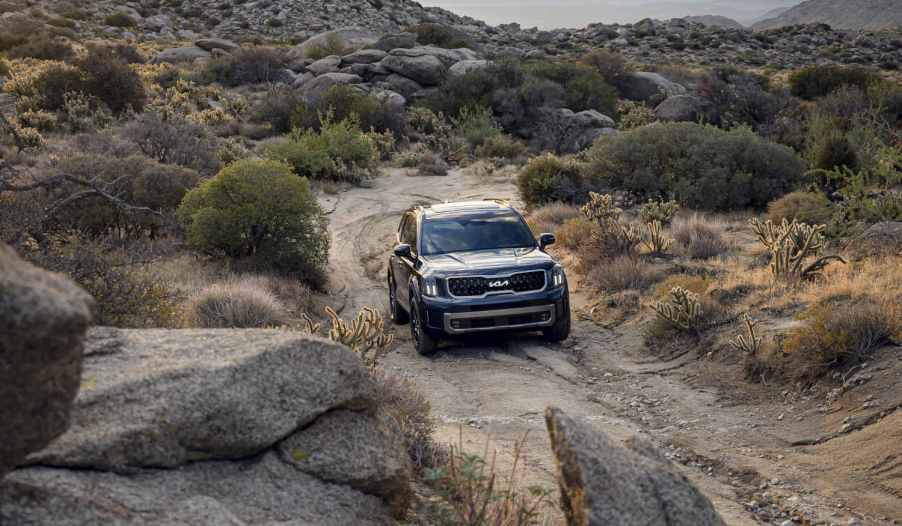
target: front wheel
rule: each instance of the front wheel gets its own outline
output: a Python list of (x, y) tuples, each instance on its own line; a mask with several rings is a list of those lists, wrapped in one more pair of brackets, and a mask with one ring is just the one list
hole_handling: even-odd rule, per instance
[(543, 336), (546, 341), (551, 342), (560, 342), (565, 340), (569, 337), (571, 326), (571, 317), (569, 305), (569, 301), (564, 301), (563, 308), (564, 313), (563, 316), (559, 317), (553, 325), (547, 328), (543, 329)]
[(389, 300), (389, 315), (392, 322), (398, 325), (403, 325), (409, 322), (409, 316), (398, 303), (396, 295), (396, 288), (393, 276), (389, 273), (388, 278)]
[(410, 302), (411, 310), (410, 314), (411, 324), (411, 333), (415, 348), (418, 354), (423, 355), (428, 355), (434, 353), (437, 347), (437, 341), (426, 331), (425, 323), (421, 315), (419, 306), (415, 299), (411, 298)]

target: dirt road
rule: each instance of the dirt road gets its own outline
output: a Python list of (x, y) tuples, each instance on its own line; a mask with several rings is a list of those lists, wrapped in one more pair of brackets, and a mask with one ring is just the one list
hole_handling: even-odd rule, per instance
[[(503, 338), (445, 345), (434, 357), (424, 358), (413, 352), (406, 326), (397, 329), (398, 347), (384, 362), (387, 369), (411, 377), (432, 402), (433, 412), (441, 421), (438, 440), (456, 443), (461, 432), (465, 447), (482, 452), (488, 440), (499, 456), (502, 474), (510, 463), (514, 443), (526, 434), (527, 483), (554, 488), (554, 467), (542, 416), (547, 405), (556, 405), (620, 440), (639, 433), (660, 445), (712, 500), (729, 525), (780, 523), (805, 515), (817, 524), (892, 524), (894, 519), (902, 522), (902, 453), (899, 418), (885, 418), (874, 425), (887, 427), (875, 432), (881, 437), (890, 436), (890, 450), (876, 452), (888, 458), (872, 477), (868, 474), (870, 457), (860, 460), (858, 471), (844, 465), (837, 451), (792, 447), (793, 437), (820, 434), (823, 416), (814, 414), (817, 401), (766, 390), (744, 396), (704, 379), (716, 377), (729, 387), (728, 374), (691, 353), (670, 361), (652, 358), (642, 346), (640, 323), (625, 324), (612, 331), (575, 316), (572, 336), (565, 344), (549, 346), (537, 338)], [(481, 198), (507, 198), (519, 206), (511, 172), (490, 175), (473, 168), (453, 172), (445, 177), (413, 177), (403, 170), (388, 169), (368, 187), (321, 197), (324, 208), (331, 213), (333, 287), (347, 313), (367, 305), (386, 306), (385, 263), (401, 213), (414, 204)], [(901, 361), (886, 371), (886, 382), (899, 382)], [(574, 310), (585, 300), (577, 283), (574, 287)], [(872, 447), (887, 449), (884, 438)]]

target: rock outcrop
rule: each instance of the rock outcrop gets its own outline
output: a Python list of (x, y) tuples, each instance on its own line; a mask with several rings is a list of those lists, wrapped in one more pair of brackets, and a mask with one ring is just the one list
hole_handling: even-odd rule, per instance
[(79, 518), (105, 518), (103, 524), (253, 525), (261, 524), (376, 525), (392, 523), (391, 513), (405, 508), (411, 467), (399, 429), (378, 412), (372, 380), (357, 355), (327, 340), (285, 331), (187, 331), (94, 329), (87, 340), (82, 388), (74, 407), (71, 429), (8, 476), (8, 485), (0, 489), (0, 524), (67, 524), (66, 504), (79, 503)]
[(69, 425), (71, 407), (81, 382), (83, 338), (92, 318), (93, 301), (87, 293), (63, 276), (41, 270), (21, 260), (11, 248), (0, 243), (0, 401), (0, 478), (24, 461), (28, 454), (41, 449), (65, 431)]
[(847, 252), (853, 257), (859, 259), (867, 257), (894, 256), (902, 255), (902, 222), (896, 221), (887, 221), (872, 225), (848, 243)]
[(725, 526), (708, 499), (703, 495), (652, 445), (634, 441), (630, 450), (615, 444), (600, 431), (592, 428), (589, 424), (576, 421), (557, 408), (547, 408), (545, 416), (553, 450), (557, 463), (562, 506), (569, 526)]

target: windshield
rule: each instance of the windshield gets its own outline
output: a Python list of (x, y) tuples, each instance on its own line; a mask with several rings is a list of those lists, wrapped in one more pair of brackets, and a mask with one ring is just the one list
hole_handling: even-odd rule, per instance
[(424, 255), (437, 255), (456, 252), (509, 248), (535, 248), (535, 241), (529, 228), (516, 214), (504, 213), (504, 214), (468, 217), (433, 218), (423, 222), (422, 241)]

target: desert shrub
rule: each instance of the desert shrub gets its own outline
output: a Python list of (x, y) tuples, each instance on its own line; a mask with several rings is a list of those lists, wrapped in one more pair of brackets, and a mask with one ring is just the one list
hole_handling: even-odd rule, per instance
[(803, 376), (814, 379), (831, 369), (861, 362), (874, 350), (890, 341), (899, 327), (899, 321), (887, 307), (867, 298), (849, 301), (837, 301), (825, 300), (811, 306), (799, 316), (803, 324), (789, 333), (783, 342), (783, 351), (791, 362), (802, 362), (807, 365), (798, 365), (799, 370), (789, 372), (790, 376)]
[(319, 97), (310, 103), (303, 103), (296, 106), (290, 117), (292, 126), (296, 128), (319, 130), (322, 116), (331, 113), (334, 120), (341, 121), (354, 117), (363, 131), (374, 130), (381, 132), (389, 131), (397, 136), (401, 135), (404, 124), (404, 114), (391, 107), (387, 102), (351, 86), (340, 85), (331, 87)]
[(791, 104), (787, 96), (779, 91), (772, 91), (767, 77), (729, 67), (719, 67), (705, 74), (699, 84), (699, 91), (702, 96), (713, 103), (717, 114), (717, 122), (727, 126), (747, 125), (759, 132), (773, 123), (781, 112)]
[(554, 232), (556, 236), (558, 244), (570, 250), (575, 250), (590, 243), (596, 231), (595, 225), (585, 217), (576, 217), (564, 221)]
[(164, 164), (175, 164), (193, 169), (204, 175), (211, 175), (219, 169), (220, 162), (216, 155), (217, 148), (215, 139), (211, 137), (205, 127), (183, 119), (175, 118), (165, 119), (157, 113), (146, 113), (129, 122), (122, 131), (122, 136), (136, 145), (144, 155)]
[(90, 49), (87, 57), (79, 61), (78, 65), (85, 75), (84, 91), (101, 101), (116, 114), (124, 113), (129, 110), (142, 111), (147, 100), (147, 96), (144, 85), (138, 73), (109, 48), (101, 47), (95, 47)]
[(38, 247), (23, 251), (23, 256), (42, 268), (65, 274), (87, 291), (95, 300), (94, 322), (99, 325), (132, 328), (159, 327), (173, 327), (177, 325), (179, 298), (164, 276), (154, 274), (141, 269), (136, 263), (136, 254), (126, 247), (120, 247), (110, 240), (88, 238), (74, 232), (52, 234)]
[(629, 69), (624, 56), (618, 52), (605, 49), (597, 49), (582, 57), (581, 62), (597, 71), (608, 84), (615, 87), (621, 85), (629, 74)]
[(450, 168), (449, 164), (439, 155), (431, 151), (424, 151), (426, 152), (421, 152), (417, 155), (416, 166), (420, 175), (437, 176), (443, 176), (447, 175)]
[(653, 110), (643, 103), (626, 100), (618, 101), (617, 110), (620, 120), (619, 125), (621, 130), (630, 130), (651, 124), (656, 121), (656, 116)]
[(4, 87), (5, 91), (14, 95), (19, 99), (20, 107), (35, 110), (57, 111), (64, 106), (66, 93), (85, 91), (85, 80), (83, 72), (75, 66), (56, 62), (46, 62), (37, 65), (26, 71), (11, 71), (11, 78)]
[(827, 245), (824, 233), (827, 225), (810, 225), (784, 219), (779, 225), (769, 220), (763, 222), (754, 217), (749, 223), (758, 240), (770, 253), (770, 270), (775, 278), (787, 280), (810, 279), (817, 277), (829, 263), (836, 261), (846, 263), (841, 257), (833, 255), (821, 257), (821, 253)]
[(101, 44), (88, 44), (89, 49), (100, 48), (101, 53), (107, 53), (128, 64), (144, 64), (147, 60), (135, 46), (119, 42), (105, 42)]
[(189, 298), (185, 308), (185, 326), (193, 328), (253, 328), (276, 327), (284, 325), (288, 318), (287, 310), (280, 300), (258, 280), (246, 278), (233, 280), (211, 285), (197, 292)]
[(478, 146), (475, 151), (476, 157), (483, 159), (499, 159), (511, 161), (517, 161), (526, 157), (528, 150), (527, 146), (521, 142), (505, 134), (496, 134), (488, 137), (484, 140), (482, 145)]
[(346, 46), (338, 35), (329, 35), (322, 43), (316, 44), (308, 47), (305, 52), (306, 58), (317, 60), (331, 56), (343, 56), (351, 53), (355, 51), (354, 47)]
[(304, 104), (304, 95), (299, 91), (286, 86), (277, 85), (268, 89), (266, 93), (253, 108), (251, 118), (255, 122), (268, 124), (272, 132), (276, 134), (282, 134), (290, 132), (293, 126), (292, 117), (300, 106)]
[(833, 213), (829, 200), (822, 194), (818, 192), (797, 191), (788, 194), (768, 204), (767, 219), (779, 224), (782, 220), (795, 221), (811, 224), (824, 224), (829, 222)]
[(681, 253), (694, 259), (708, 259), (716, 257), (729, 251), (731, 247), (725, 236), (724, 227), (718, 222), (701, 214), (694, 214), (687, 217), (676, 218), (671, 225), (671, 234), (676, 241)]
[(650, 223), (657, 221), (665, 225), (669, 225), (680, 208), (679, 204), (674, 201), (649, 200), (640, 207), (639, 216), (643, 223)]
[(266, 158), (287, 162), (298, 175), (316, 180), (358, 183), (369, 175), (378, 157), (378, 152), (372, 140), (361, 131), (355, 117), (337, 122), (329, 115), (324, 115), (320, 131), (296, 129), (289, 138), (263, 145), (261, 152)]
[(690, 123), (659, 123), (598, 140), (586, 154), (590, 173), (598, 174), (602, 182), (613, 188), (629, 191), (642, 198), (671, 197), (689, 208), (725, 210), (750, 207), (763, 208), (772, 200), (794, 189), (801, 180), (806, 166), (791, 149), (766, 141), (747, 129), (726, 131), (713, 127)]
[(591, 68), (577, 64), (558, 62), (544, 61), (527, 64), (526, 71), (537, 77), (555, 82), (564, 88), (564, 106), (576, 112), (587, 110), (595, 110), (609, 116), (616, 115), (617, 91), (606, 83), (601, 74)]
[(583, 214), (577, 207), (563, 203), (549, 203), (532, 211), (527, 220), (535, 235), (546, 233), (552, 233), (556, 232), (558, 228), (568, 220), (576, 218), (584, 218)]
[(452, 124), (456, 132), (466, 140), (471, 149), (474, 149), (481, 146), (488, 140), (501, 134), (494, 120), (492, 112), (489, 108), (474, 106), (467, 106), (462, 109), (457, 117), (452, 118)]
[(641, 231), (634, 225), (624, 222), (621, 217), (623, 211), (616, 206), (612, 195), (589, 192), (589, 201), (582, 208), (582, 212), (596, 227), (591, 241), (581, 256), (584, 261), (596, 261), (600, 258), (608, 259), (623, 256), (635, 257), (643, 240)]
[(125, 13), (121, 12), (114, 12), (105, 17), (104, 23), (109, 26), (125, 28), (133, 27), (137, 25), (135, 20)]
[(310, 189), (306, 179), (293, 174), (290, 166), (280, 162), (259, 160), (242, 160), (225, 167), (218, 174), (187, 194), (178, 211), (178, 216), (186, 231), (189, 244), (199, 251), (213, 255), (223, 255), (237, 259), (251, 259), (259, 264), (287, 273), (298, 275), (301, 279), (312, 282), (319, 277), (328, 259), (329, 238), (326, 219)]
[(10, 71), (10, 67), (9, 62), (2, 58), (0, 58), (0, 76), (5, 77), (9, 75)]
[(705, 319), (699, 295), (679, 287), (675, 287), (670, 291), (669, 298), (665, 301), (660, 301), (653, 306), (659, 320), (669, 324), (674, 328), (680, 331), (692, 333), (697, 333), (704, 327)]
[(229, 87), (234, 87), (243, 85), (275, 82), (281, 74), (281, 70), (286, 67), (287, 59), (284, 52), (278, 49), (259, 46), (253, 47), (243, 47), (225, 56), (215, 58), (209, 61), (202, 72), (197, 77), (198, 81), (205, 83), (217, 82)]
[(374, 373), (378, 404), (380, 408), (398, 424), (404, 437), (408, 453), (416, 469), (430, 467), (435, 453), (436, 446), (433, 441), (432, 436), (436, 427), (436, 421), (431, 415), (431, 405), (427, 398), (420, 393), (413, 381), (381, 371)]
[(628, 256), (621, 256), (605, 261), (603, 265), (591, 266), (586, 277), (586, 282), (599, 289), (611, 293), (629, 290), (644, 290), (661, 279), (661, 271), (642, 261)]
[(872, 71), (859, 67), (847, 67), (832, 65), (823, 65), (821, 66), (810, 66), (794, 72), (789, 79), (790, 88), (793, 95), (808, 100), (813, 100), (828, 94), (843, 86), (855, 86), (865, 90), (870, 84), (878, 79), (877, 75)]
[(812, 169), (819, 170), (831, 170), (844, 167), (854, 171), (859, 168), (859, 161), (857, 153), (843, 131), (832, 129), (826, 133), (813, 135), (809, 144), (809, 156)]
[(443, 24), (433, 23), (423, 23), (407, 27), (405, 31), (413, 33), (417, 36), (417, 43), (424, 45), (429, 45), (448, 49), (469, 48), (475, 48), (475, 41), (466, 33), (458, 29)]
[(76, 55), (70, 43), (63, 39), (57, 38), (47, 34), (40, 34), (20, 45), (13, 47), (7, 51), (7, 55), (12, 58), (32, 58), (44, 60), (49, 60), (66, 61), (70, 60)]
[(585, 193), (588, 186), (580, 165), (574, 159), (562, 158), (549, 154), (531, 159), (518, 175), (516, 183), (521, 197), (528, 206), (539, 206), (553, 202), (575, 203), (580, 201)]
[(688, 291), (701, 297), (705, 295), (710, 287), (712, 282), (709, 277), (686, 274), (674, 274), (666, 278), (655, 286), (655, 297), (660, 300), (668, 297), (674, 288), (680, 288)]

